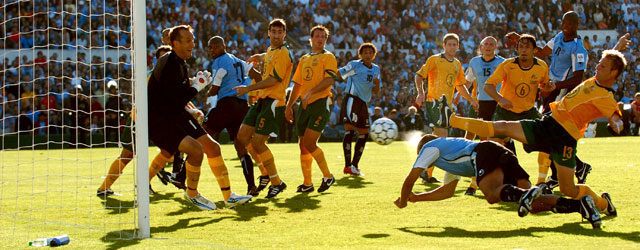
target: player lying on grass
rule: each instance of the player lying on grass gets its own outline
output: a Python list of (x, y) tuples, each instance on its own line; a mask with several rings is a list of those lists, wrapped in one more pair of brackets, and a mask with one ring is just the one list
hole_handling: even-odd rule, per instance
[(560, 191), (571, 198), (579, 199), (586, 195), (592, 196), (597, 207), (611, 216), (616, 216), (617, 212), (608, 193), (602, 193), (599, 197), (587, 184), (574, 184), (574, 177), (576, 164), (575, 157), (577, 142), (583, 135), (589, 123), (600, 117), (607, 117), (609, 124), (616, 134), (623, 130), (623, 122), (611, 87), (624, 70), (627, 62), (623, 54), (615, 50), (605, 50), (600, 61), (596, 67), (595, 77), (586, 80), (559, 101), (550, 104), (552, 115), (545, 115), (542, 119), (513, 121), (502, 121), (490, 122), (461, 117), (453, 115), (447, 120), (447, 107), (442, 105), (439, 123), (449, 123), (453, 127), (471, 131), (481, 136), (505, 135), (521, 142), (536, 150), (548, 150), (557, 168)]
[[(600, 214), (595, 207), (592, 196), (585, 196), (578, 200), (567, 199), (552, 195), (543, 195), (539, 187), (531, 187), (528, 174), (523, 170), (514, 154), (503, 146), (492, 141), (484, 141), (476, 142), (461, 138), (440, 138), (434, 135), (424, 135), (418, 145), (418, 156), (409, 175), (406, 177), (402, 187), (401, 196), (393, 203), (400, 208), (407, 207), (407, 202), (430, 201), (442, 200), (452, 197), (458, 182), (461, 176), (477, 178), (478, 186), (490, 204), (502, 201), (519, 203), (518, 216), (525, 216), (530, 212), (535, 213), (546, 211), (552, 211), (556, 213), (567, 213), (578, 212), (596, 228), (601, 226)], [(412, 192), (413, 187), (422, 172), (428, 167), (433, 165), (445, 171), (444, 184), (432, 191), (417, 194)]]

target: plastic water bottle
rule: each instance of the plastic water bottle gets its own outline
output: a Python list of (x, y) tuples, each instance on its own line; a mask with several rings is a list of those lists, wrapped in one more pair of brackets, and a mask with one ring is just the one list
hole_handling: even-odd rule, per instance
[(46, 238), (40, 238), (33, 241), (29, 243), (30, 246), (41, 247), (46, 246), (50, 246), (54, 247), (68, 244), (70, 240), (67, 234), (63, 235), (61, 235), (56, 237)]

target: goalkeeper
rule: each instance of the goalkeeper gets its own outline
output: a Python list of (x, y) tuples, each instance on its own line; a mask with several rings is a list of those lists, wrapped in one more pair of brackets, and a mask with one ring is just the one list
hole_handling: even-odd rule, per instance
[[(134, 135), (132, 131), (135, 121), (135, 109), (133, 109), (130, 115), (126, 120), (126, 124), (124, 130), (120, 135), (120, 141), (122, 148), (122, 150), (119, 156), (111, 165), (108, 173), (105, 179), (97, 191), (97, 195), (100, 197), (104, 197), (114, 195), (119, 195), (111, 189), (112, 184), (116, 181), (121, 174), (124, 168), (134, 157), (133, 142)], [(164, 158), (161, 154), (169, 154), (165, 151), (160, 153), (151, 163), (150, 169), (156, 169), (161, 168), (165, 164), (159, 165), (155, 165), (162, 163)], [(155, 55), (156, 59), (158, 59), (165, 54), (171, 51), (171, 46), (164, 45), (157, 48)], [(182, 183), (172, 183), (178, 187), (178, 188), (185, 189), (184, 184), (184, 177)], [(194, 106), (190, 103), (184, 108), (191, 113), (193, 112), (189, 105)], [(204, 117), (200, 111), (200, 118), (195, 115), (193, 116), (200, 121), (204, 118)], [(154, 194), (156, 192), (149, 185), (150, 193)], [(150, 182), (154, 175), (149, 175)]]

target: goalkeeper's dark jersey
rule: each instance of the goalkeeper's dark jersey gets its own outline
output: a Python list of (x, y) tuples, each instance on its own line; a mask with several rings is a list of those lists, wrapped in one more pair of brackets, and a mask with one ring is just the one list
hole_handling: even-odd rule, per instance
[(158, 59), (158, 61), (149, 78), (148, 87), (148, 108), (150, 114), (160, 114), (170, 116), (176, 115), (185, 112), (185, 105), (198, 93), (196, 89), (191, 87), (188, 77), (188, 67), (185, 61), (172, 52), (169, 52)]

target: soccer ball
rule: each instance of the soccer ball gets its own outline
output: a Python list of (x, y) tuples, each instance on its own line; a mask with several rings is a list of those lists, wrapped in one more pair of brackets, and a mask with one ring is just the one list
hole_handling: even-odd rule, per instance
[(398, 132), (398, 128), (396, 124), (391, 119), (387, 118), (380, 118), (375, 120), (371, 126), (369, 134), (372, 140), (381, 145), (386, 145), (390, 144), (393, 140), (397, 138)]

